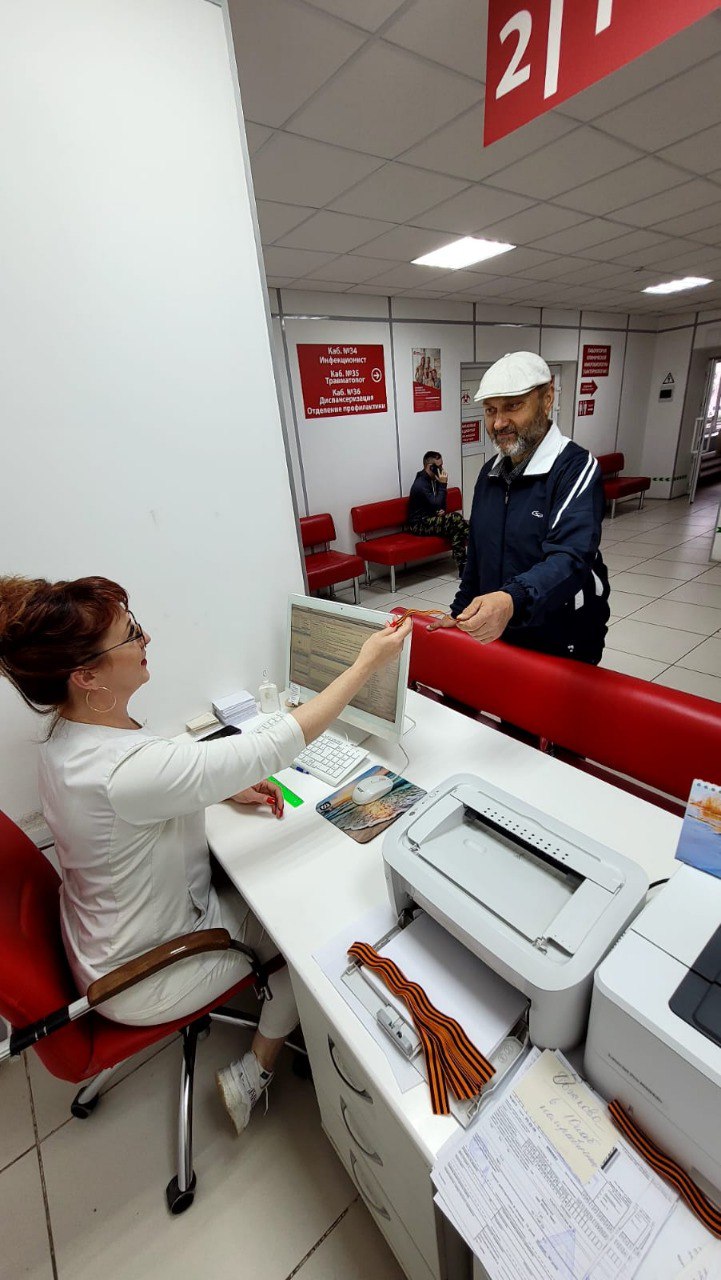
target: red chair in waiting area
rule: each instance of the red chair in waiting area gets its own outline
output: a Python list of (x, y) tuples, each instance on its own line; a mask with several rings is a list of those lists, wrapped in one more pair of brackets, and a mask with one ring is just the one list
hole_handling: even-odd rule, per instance
[[(251, 986), (264, 992), (269, 974), (283, 962), (279, 958), (262, 967), (248, 948), (232, 941), (226, 929), (207, 930), (175, 939), (130, 962), (93, 984), (85, 997), (79, 997), (64, 953), (59, 920), (59, 877), (48, 860), (12, 821), (0, 812), (0, 1013), (13, 1029), (9, 1040), (0, 1046), (0, 1063), (32, 1046), (50, 1074), (75, 1084), (85, 1082), (70, 1106), (74, 1117), (86, 1119), (97, 1105), (101, 1091), (122, 1062), (178, 1030), (182, 1036), (182, 1052), (177, 1175), (167, 1184), (166, 1197), (171, 1214), (180, 1214), (193, 1203), (196, 1185), (192, 1156), (192, 1117), (193, 1083), (197, 1038), (215, 1020), (255, 1028), (258, 1019), (223, 1006), (223, 1001)], [(151, 1027), (130, 1027), (106, 1020), (95, 1009), (100, 1003), (171, 963), (190, 955), (231, 948), (244, 951), (253, 966), (253, 972), (230, 988), (218, 1001), (197, 1011), (190, 1023), (182, 1020)], [(298, 1046), (289, 1046), (304, 1055)]]
[(332, 587), (342, 582), (352, 580), (354, 589), (354, 601), (357, 606), (360, 602), (359, 591), (359, 576), (365, 572), (365, 562), (357, 555), (352, 555), (331, 550), (329, 544), (335, 540), (337, 536), (333, 519), (330, 513), (321, 514), (300, 518), (301, 537), (304, 549), (322, 546), (322, 551), (312, 551), (304, 557), (309, 591), (316, 591), (326, 587)]
[(638, 510), (642, 509), (646, 490), (650, 488), (651, 481), (650, 477), (642, 476), (623, 476), (619, 474), (623, 469), (625, 462), (624, 454), (619, 452), (598, 456), (597, 460), (602, 472), (605, 499), (611, 503), (611, 519), (615, 516), (616, 502), (639, 494)]

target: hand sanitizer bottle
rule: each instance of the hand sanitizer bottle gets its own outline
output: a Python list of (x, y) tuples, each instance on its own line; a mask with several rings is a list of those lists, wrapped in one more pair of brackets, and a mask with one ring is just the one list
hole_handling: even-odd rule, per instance
[(259, 687), (259, 699), (261, 712), (268, 714), (276, 712), (280, 710), (280, 705), (278, 691), (276, 684), (268, 680), (268, 676), (267, 671), (263, 671), (263, 680)]

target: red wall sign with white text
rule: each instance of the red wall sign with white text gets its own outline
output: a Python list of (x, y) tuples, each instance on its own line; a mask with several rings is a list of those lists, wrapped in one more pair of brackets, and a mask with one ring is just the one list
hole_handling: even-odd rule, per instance
[(384, 352), (382, 344), (350, 345), (297, 344), (297, 350), (305, 414), (306, 418), (372, 413), (388, 411), (385, 379)]
[(516, 0), (489, 0), (484, 135), (485, 146), (508, 134), (631, 61), (718, 8), (718, 0)]

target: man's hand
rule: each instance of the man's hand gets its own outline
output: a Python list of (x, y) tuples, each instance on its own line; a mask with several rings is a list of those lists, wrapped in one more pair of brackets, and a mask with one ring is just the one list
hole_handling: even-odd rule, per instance
[(442, 469), (437, 475), (437, 481), (442, 485), (447, 485), (448, 481), (448, 476), (446, 471)]
[(513, 616), (514, 604), (511, 596), (503, 591), (497, 591), (476, 597), (458, 616), (456, 622), (457, 626), (482, 644), (490, 643), (500, 637)]
[(228, 798), (234, 802), (243, 805), (268, 805), (277, 818), (282, 818), (284, 809), (284, 800), (282, 792), (276, 784), (263, 780), (253, 787), (247, 788)]
[(440, 629), (446, 629), (456, 627), (456, 619), (449, 614), (447, 614), (442, 617), (434, 620), (428, 625), (427, 630), (430, 632)]

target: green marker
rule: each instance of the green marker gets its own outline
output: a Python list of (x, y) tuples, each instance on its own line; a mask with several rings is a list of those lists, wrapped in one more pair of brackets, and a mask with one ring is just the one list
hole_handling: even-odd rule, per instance
[(284, 784), (275, 777), (271, 775), (267, 780), (280, 788), (285, 801), (292, 807), (296, 808), (304, 803), (303, 799), (293, 792)]

